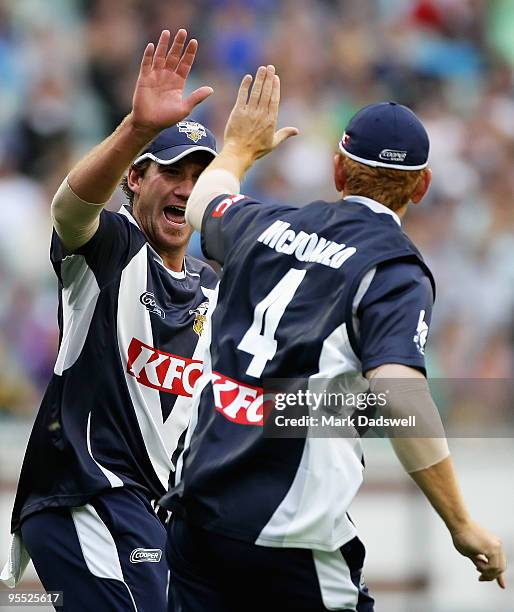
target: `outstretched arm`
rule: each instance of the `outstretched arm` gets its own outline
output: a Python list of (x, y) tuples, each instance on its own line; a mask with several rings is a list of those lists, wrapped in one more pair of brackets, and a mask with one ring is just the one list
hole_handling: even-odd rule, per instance
[(187, 32), (181, 28), (177, 33), (169, 50), (170, 33), (167, 29), (162, 32), (156, 47), (150, 42), (145, 50), (134, 92), (132, 110), (113, 133), (76, 164), (57, 193), (52, 204), (52, 215), (55, 227), (65, 247), (73, 251), (86, 242), (95, 232), (98, 226), (98, 218), (103, 205), (109, 200), (124, 172), (140, 151), (163, 129), (172, 125), (185, 118), (197, 104), (201, 102), (212, 93), (211, 87), (201, 87), (184, 99), (183, 95), (185, 84), (196, 54), (198, 43), (193, 39), (185, 46)]
[(416, 369), (397, 364), (386, 364), (366, 373), (373, 393), (387, 393), (387, 416), (400, 417), (415, 415), (417, 421), (423, 422), (424, 432), (435, 437), (396, 437), (391, 434), (390, 441), (402, 465), (419, 487), (446, 525), (451, 535), (455, 548), (463, 555), (471, 560), (480, 574), (479, 581), (497, 580), (500, 587), (505, 588), (504, 572), (506, 567), (506, 559), (499, 539), (472, 521), (462, 496), (447, 445), (437, 409), (432, 399), (424, 376)]
[(206, 169), (197, 182), (189, 199), (186, 211), (186, 221), (196, 229), (200, 230), (204, 213), (209, 203), (218, 195), (237, 192), (243, 176), (256, 160), (270, 152), (289, 137), (298, 134), (297, 128), (287, 127), (276, 130), (280, 99), (280, 81), (273, 65), (259, 67), (251, 89), (252, 77), (247, 74), (242, 80), (235, 103), (226, 125), (224, 136), (224, 145), (220, 153)]

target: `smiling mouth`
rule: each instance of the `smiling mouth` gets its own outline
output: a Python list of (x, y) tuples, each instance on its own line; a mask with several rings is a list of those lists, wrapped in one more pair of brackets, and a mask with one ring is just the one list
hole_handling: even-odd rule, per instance
[(164, 216), (169, 223), (176, 225), (185, 225), (185, 209), (177, 206), (166, 206), (163, 210)]

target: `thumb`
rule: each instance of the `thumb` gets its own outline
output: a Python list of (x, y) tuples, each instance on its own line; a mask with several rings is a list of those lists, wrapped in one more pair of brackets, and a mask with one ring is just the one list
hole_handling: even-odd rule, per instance
[(283, 142), (290, 137), (295, 136), (299, 134), (299, 130), (294, 127), (285, 127), (280, 129), (274, 134), (273, 143), (273, 148), (275, 148)]
[(204, 86), (199, 88), (194, 91), (184, 100), (184, 104), (189, 110), (189, 112), (197, 105), (202, 102), (213, 93), (212, 87)]

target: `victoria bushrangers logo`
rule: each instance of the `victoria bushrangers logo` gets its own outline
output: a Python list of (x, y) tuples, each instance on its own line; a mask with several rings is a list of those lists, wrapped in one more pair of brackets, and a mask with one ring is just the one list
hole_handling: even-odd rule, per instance
[(137, 548), (132, 551), (130, 555), (130, 562), (134, 564), (136, 563), (147, 562), (156, 563), (160, 562), (162, 555), (162, 549), (151, 549)]
[(407, 155), (407, 151), (396, 150), (384, 149), (379, 153), (379, 158), (385, 161), (396, 162), (404, 162)]
[(145, 307), (148, 310), (152, 313), (156, 314), (162, 318), (165, 319), (165, 314), (164, 310), (157, 305), (155, 297), (152, 292), (144, 292), (140, 297), (140, 301)]
[(201, 303), (195, 310), (189, 310), (189, 315), (195, 315), (195, 319), (193, 323), (193, 329), (198, 336), (202, 334), (207, 317), (206, 315), (208, 310), (209, 305), (209, 301)]
[(202, 138), (207, 136), (205, 128), (200, 124), (195, 122), (189, 121), (182, 121), (177, 124), (179, 132), (186, 134), (186, 137), (196, 143)]

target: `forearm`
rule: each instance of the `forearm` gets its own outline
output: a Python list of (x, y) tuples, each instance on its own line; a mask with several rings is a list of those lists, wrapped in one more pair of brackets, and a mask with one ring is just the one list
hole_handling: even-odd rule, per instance
[(129, 114), (112, 134), (90, 152), (72, 168), (68, 176), (68, 183), (75, 194), (82, 200), (95, 204), (102, 204), (107, 202), (112, 195), (125, 171), (140, 151), (157, 135), (158, 131), (137, 127), (133, 121), (132, 114)]
[(212, 169), (212, 163), (200, 176), (188, 199), (186, 210), (186, 222), (196, 230), (201, 231), (202, 222), (205, 211), (210, 202), (220, 195), (229, 194), (235, 194), (239, 193), (240, 187), (239, 181), (234, 174), (224, 169), (216, 168)]
[(381, 409), (387, 417), (402, 418), (415, 415), (417, 437), (404, 435), (404, 431), (392, 428), (388, 431), (391, 443), (404, 468), (418, 485), (452, 533), (467, 523), (470, 519), (459, 489), (443, 428), (437, 408), (433, 400), (425, 377), (415, 369), (397, 364), (387, 364), (365, 374), (370, 381), (370, 388), (373, 392), (387, 395), (387, 405)]
[(410, 475), (423, 492), (434, 508), (445, 523), (451, 533), (457, 532), (469, 523), (471, 519), (465, 505), (456, 477), (451, 457), (447, 457), (438, 463), (426, 469), (409, 473)]
[(209, 170), (219, 169), (229, 171), (240, 183), (246, 173), (256, 160), (255, 157), (249, 149), (234, 143), (228, 142), (222, 149), (216, 158), (215, 157), (208, 167)]

